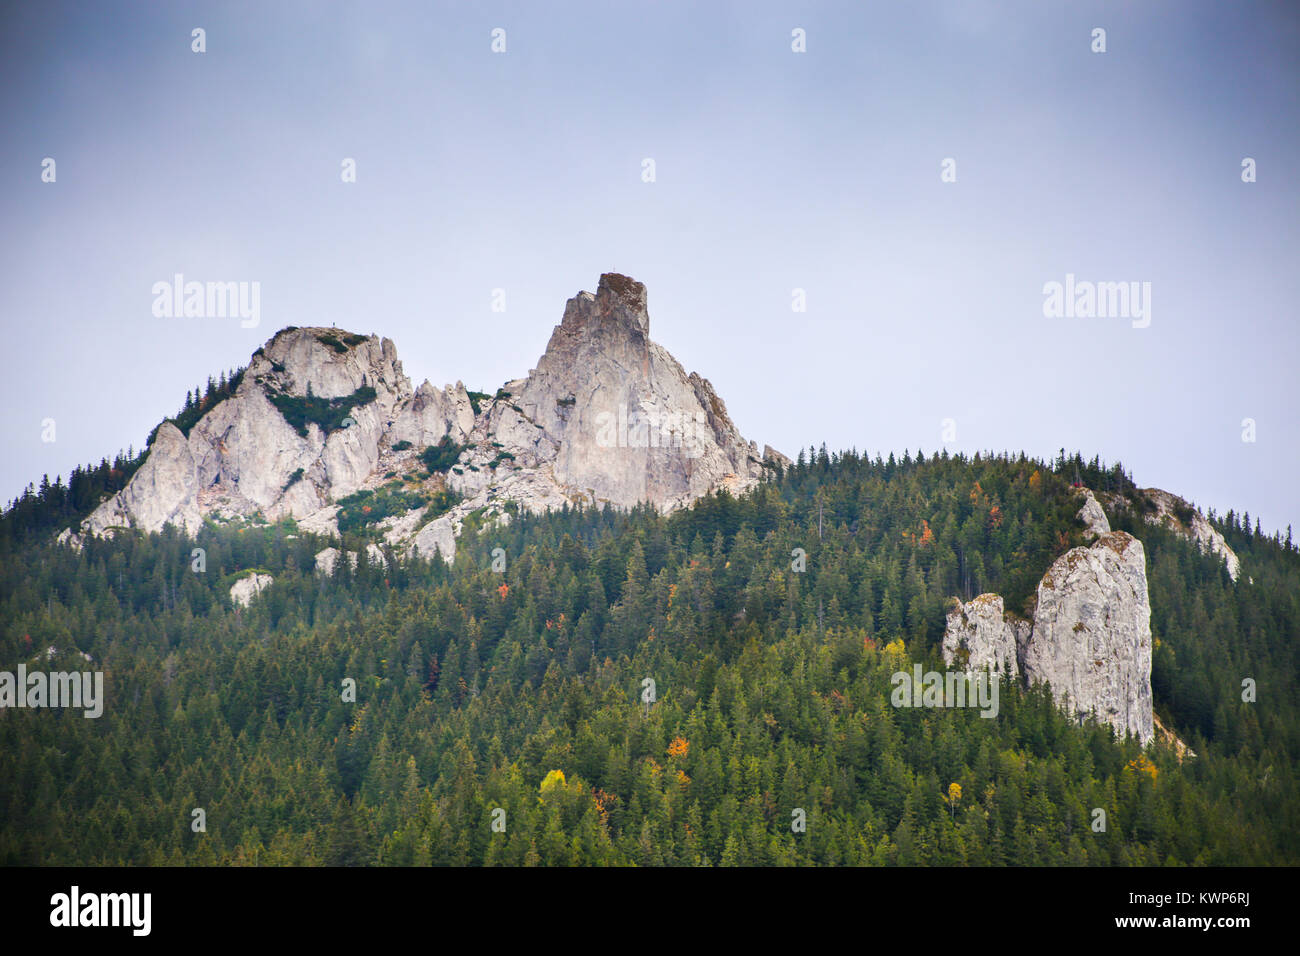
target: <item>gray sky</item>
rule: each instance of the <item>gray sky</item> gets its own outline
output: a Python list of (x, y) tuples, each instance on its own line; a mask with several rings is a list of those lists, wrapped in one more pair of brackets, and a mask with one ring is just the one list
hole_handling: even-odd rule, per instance
[[(715, 385), (744, 435), (791, 454), (811, 444), (881, 452), (940, 448), (942, 419), (956, 424), (949, 450), (1022, 449), (1049, 458), (1062, 446), (1126, 463), (1141, 485), (1162, 487), (1219, 510), (1246, 508), (1269, 529), (1300, 523), (1296, 361), (1300, 12), (1284, 3), (676, 3), (426, 3), (34, 4), (0, 13), (0, 308), (6, 341), (0, 494), (7, 502), (28, 483), (135, 445), (211, 373), (240, 365), (282, 325), (328, 324), (392, 337), (410, 378), (489, 391), (533, 368), (568, 297), (616, 270), (648, 284), (652, 336)], [(151, 287), (174, 276), (261, 283), (260, 326), (242, 329), (238, 318), (155, 318)], [(1151, 283), (1149, 327), (1125, 318), (1045, 317), (1043, 286), (1080, 281)], [(206, 53), (191, 52), (192, 28), (206, 29)], [(1257, 161), (1257, 182), (1242, 183), (1242, 158)], [(341, 182), (343, 159), (356, 159), (357, 182)], [(943, 159), (956, 159), (956, 182), (940, 182)], [(41, 182), (43, 158), (56, 159), (56, 182)], [(806, 53), (791, 51), (793, 28), (806, 30)], [(794, 288), (806, 289), (807, 312), (791, 311)], [(1095, 27), (1106, 29), (1106, 53), (1091, 52)], [(57, 441), (41, 441), (44, 418), (56, 419)], [(506, 30), (506, 53), (491, 52), (496, 27)], [(642, 159), (654, 159), (656, 182), (642, 182)], [(1242, 442), (1244, 418), (1256, 421), (1256, 442)], [(505, 289), (506, 312), (490, 310), (496, 288)]]

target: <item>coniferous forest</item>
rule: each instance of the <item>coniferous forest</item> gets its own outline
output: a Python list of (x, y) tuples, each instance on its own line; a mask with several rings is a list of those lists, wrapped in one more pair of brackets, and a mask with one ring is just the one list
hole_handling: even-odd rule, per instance
[[(1119, 509), (1109, 519), (1144, 542), (1148, 564), (1156, 714), (1197, 756), (1116, 738), (1108, 727), (1068, 720), (1044, 691), (1004, 683), (995, 720), (972, 709), (893, 708), (890, 675), (918, 663), (937, 670), (948, 600), (995, 590), (1020, 612), (1053, 559), (1083, 541), (1072, 482), (1125, 495), (1134, 487), (1124, 468), (1070, 458), (833, 455), (811, 449), (744, 498), (714, 495), (681, 512), (578, 510), (465, 528), (456, 562), (367, 558), (362, 537), (344, 538), (360, 559), (316, 574), (313, 556), (331, 543), (292, 525), (210, 524), (198, 535), (125, 533), (72, 550), (52, 537), (128, 477), (133, 455), (29, 492), (0, 518), (0, 654), (5, 668), (48, 661), (51, 670), (102, 669), (107, 699), (102, 718), (51, 709), (0, 710), (0, 864), (518, 865), (1287, 865), (1300, 861), (1298, 658), (1300, 643), (1300, 558), (1289, 536), (1265, 536), (1247, 515), (1210, 516), (1243, 563), (1240, 583), (1187, 540)], [(246, 608), (231, 604), (230, 584), (254, 568), (276, 579)], [(1257, 700), (1242, 701), (1242, 679), (1257, 682)], [(806, 570), (793, 569), (795, 548), (806, 552)]]

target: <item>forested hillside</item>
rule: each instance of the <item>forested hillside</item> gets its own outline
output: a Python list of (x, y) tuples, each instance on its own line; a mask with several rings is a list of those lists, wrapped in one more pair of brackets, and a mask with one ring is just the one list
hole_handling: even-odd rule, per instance
[[(0, 669), (37, 665), (56, 647), (49, 669), (84, 669), (83, 651), (105, 672), (107, 702), (101, 719), (50, 710), (0, 710), (0, 864), (1094, 864), (1099, 865), (1300, 863), (1298, 656), (1300, 643), (1300, 558), (1290, 540), (1266, 537), (1234, 514), (1213, 521), (1243, 561), (1240, 584), (1187, 540), (1120, 511), (1110, 522), (1144, 541), (1148, 563), (1156, 714), (1198, 754), (1181, 762), (1169, 746), (1114, 739), (1109, 728), (1069, 722), (1043, 693), (1004, 683), (995, 720), (970, 709), (894, 709), (889, 675), (916, 662), (937, 670), (947, 600), (995, 590), (1020, 612), (1053, 559), (1082, 541), (1071, 482), (1123, 494), (1134, 487), (1123, 469), (1062, 457), (1052, 464), (1011, 456), (869, 458), (818, 451), (739, 500), (719, 494), (676, 514), (581, 510), (465, 530), (454, 566), (439, 561), (337, 562), (331, 576), (314, 573), (314, 554), (329, 544), (292, 526), (210, 525), (194, 540), (172, 532), (87, 541), (81, 552), (52, 544), (51, 534), (87, 503), (59, 495), (57, 516), (28, 499), (0, 520)], [(230, 583), (254, 567), (276, 579), (247, 609), (231, 606)], [(1242, 679), (1257, 681), (1258, 700), (1242, 702)], [(192, 548), (206, 549), (206, 570), (193, 571)], [(206, 832), (192, 832), (193, 809), (205, 810)], [(1094, 807), (1106, 810), (1107, 831), (1093, 831)], [(805, 811), (807, 832), (791, 832), (794, 811)], [(356, 680), (356, 702), (343, 700), (344, 679)], [(806, 552), (806, 571), (793, 570), (795, 548)], [(655, 702), (643, 702), (644, 679), (654, 680)]]

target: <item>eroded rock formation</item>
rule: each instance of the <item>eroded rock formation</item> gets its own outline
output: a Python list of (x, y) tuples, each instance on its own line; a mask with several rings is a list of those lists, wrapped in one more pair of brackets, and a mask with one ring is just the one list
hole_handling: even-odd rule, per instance
[(1006, 670), (1013, 676), (1019, 675), (1019, 647), (1028, 631), (1029, 623), (1008, 618), (1004, 611), (1003, 600), (998, 594), (984, 593), (964, 604), (960, 602), (947, 616), (947, 623), (942, 648), (945, 661), (950, 665), (955, 663), (972, 670), (988, 669), (997, 674)]
[(1040, 580), (1032, 624), (1005, 615), (1001, 596), (987, 593), (957, 607), (948, 615), (942, 650), (947, 663), (972, 669), (990, 668), (997, 672), (1009, 663), (1029, 684), (1048, 683), (1059, 705), (1081, 718), (1091, 716), (1114, 727), (1119, 734), (1133, 733), (1145, 744), (1154, 736), (1151, 682), (1152, 637), (1144, 551), (1141, 542), (1124, 532), (1100, 532), (1091, 546), (1075, 548), (1058, 558)]
[(1222, 558), (1229, 575), (1234, 582), (1238, 580), (1240, 573), (1240, 562), (1236, 554), (1227, 544), (1222, 534), (1213, 527), (1200, 511), (1178, 496), (1159, 489), (1142, 489), (1139, 493), (1152, 507), (1143, 510), (1145, 519), (1152, 523), (1160, 524), (1193, 541), (1201, 550), (1218, 555)]
[(255, 572), (239, 579), (233, 584), (230, 590), (230, 597), (234, 603), (244, 607), (249, 606), (253, 597), (272, 584), (274, 579), (272, 575)]
[(1049, 683), (1057, 701), (1082, 718), (1093, 714), (1121, 734), (1134, 733), (1144, 744), (1153, 737), (1151, 675), (1152, 642), (1144, 549), (1141, 542), (1124, 532), (1112, 532), (1100, 535), (1091, 546), (1075, 548), (1058, 558), (1040, 581), (1032, 631), (1022, 663), (1028, 683)]
[[(646, 291), (641, 282), (606, 273), (594, 293), (582, 292), (570, 300), (536, 369), (490, 396), (474, 396), (460, 383), (437, 390), (427, 382), (413, 390), (390, 340), (322, 328), (286, 328), (255, 353), (232, 395), (208, 408), (187, 433), (168, 421), (158, 428), (143, 465), (124, 489), (104, 502), (85, 521), (80, 531), (98, 536), (126, 526), (154, 532), (171, 523), (194, 533), (206, 518), (296, 519), (304, 530), (336, 534), (340, 501), (355, 492), (377, 489), (394, 479), (431, 494), (449, 491), (460, 499), (438, 515), (416, 507), (378, 524), (385, 540), (403, 552), (454, 558), (456, 539), (471, 514), (479, 524), (507, 520), (507, 504), (533, 513), (577, 503), (630, 507), (644, 501), (668, 512), (720, 488), (740, 494), (761, 479), (765, 466), (789, 460), (742, 438), (708, 380), (686, 370), (650, 337)], [(419, 468), (420, 452), (444, 442), (449, 459), (436, 475)], [(70, 529), (59, 539), (75, 545), (79, 540)]]

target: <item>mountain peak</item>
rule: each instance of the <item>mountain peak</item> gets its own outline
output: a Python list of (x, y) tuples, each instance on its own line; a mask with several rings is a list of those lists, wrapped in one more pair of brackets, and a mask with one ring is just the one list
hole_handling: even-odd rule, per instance
[(583, 291), (568, 301), (561, 327), (572, 332), (593, 325), (637, 332), (644, 337), (649, 336), (649, 323), (646, 288), (644, 284), (622, 274), (606, 273), (601, 275), (595, 294)]
[[(781, 456), (744, 439), (706, 378), (687, 372), (666, 350), (649, 339), (646, 286), (620, 273), (601, 274), (596, 293), (582, 292), (567, 301), (563, 318), (533, 372), (489, 396), (456, 386), (411, 388), (391, 340), (329, 327), (286, 327), (255, 352), (236, 393), (212, 406), (188, 431), (161, 428), (146, 464), (125, 489), (87, 517), (82, 530), (96, 535), (121, 526), (156, 531), (170, 521), (193, 531), (208, 517), (295, 517), (306, 530), (339, 533), (340, 503), (356, 493), (383, 495), (407, 509), (371, 532), (409, 552), (454, 557), (456, 537), (468, 515), (506, 520), (506, 501), (532, 513), (579, 503), (628, 507), (645, 502), (668, 512), (723, 487), (737, 494), (761, 480), (766, 464), (783, 463)], [(436, 516), (424, 505), (436, 499), (449, 509)]]

